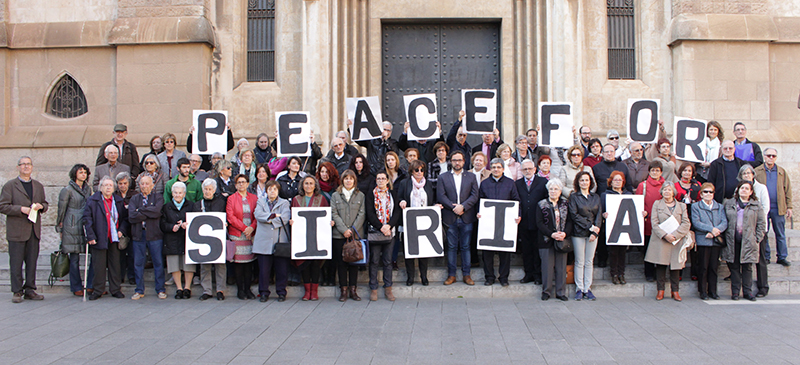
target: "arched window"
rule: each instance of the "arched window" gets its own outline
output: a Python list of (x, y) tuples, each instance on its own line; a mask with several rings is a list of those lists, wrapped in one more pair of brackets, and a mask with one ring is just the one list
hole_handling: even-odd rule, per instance
[(275, 0), (248, 0), (248, 5), (247, 20), (248, 24), (247, 45), (247, 80), (252, 82), (263, 81), (275, 81), (274, 73), (275, 33)]
[(635, 48), (635, 40), (634, 5), (633, 0), (607, 0), (608, 38), (608, 79), (636, 79)]
[(56, 83), (49, 95), (46, 108), (47, 113), (56, 117), (63, 118), (75, 118), (88, 112), (86, 98), (79, 84), (70, 75), (66, 74)]

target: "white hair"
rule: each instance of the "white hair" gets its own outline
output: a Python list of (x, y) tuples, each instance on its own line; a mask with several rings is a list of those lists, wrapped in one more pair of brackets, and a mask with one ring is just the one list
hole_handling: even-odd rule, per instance
[(171, 191), (173, 194), (178, 190), (183, 190), (185, 193), (186, 189), (186, 185), (183, 182), (177, 181), (172, 185), (171, 190)]
[(112, 151), (115, 152), (119, 153), (119, 151), (117, 147), (112, 144), (110, 144), (106, 146), (104, 150), (104, 154), (107, 154)]
[(561, 180), (557, 178), (552, 178), (546, 183), (546, 187), (548, 190), (553, 187), (557, 187), (559, 190), (563, 190), (564, 186)]
[(217, 188), (217, 184), (215, 180), (216, 179), (205, 179), (204, 181), (203, 179), (202, 187), (204, 188), (207, 186), (212, 186), (216, 189)]

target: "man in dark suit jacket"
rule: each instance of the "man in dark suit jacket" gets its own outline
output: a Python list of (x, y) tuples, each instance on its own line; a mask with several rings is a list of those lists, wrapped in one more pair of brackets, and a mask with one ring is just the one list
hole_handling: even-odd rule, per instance
[(474, 285), (470, 272), (471, 267), (470, 246), (471, 234), (476, 217), (479, 192), (476, 176), (464, 169), (466, 158), (462, 151), (455, 151), (450, 155), (452, 170), (439, 175), (436, 190), (438, 202), (443, 205), (442, 214), (443, 223), (447, 231), (447, 244), (448, 248), (447, 255), (448, 277), (444, 284), (449, 285), (455, 282), (456, 278), (457, 258), (458, 251), (461, 251), (463, 282), (469, 285)]
[(493, 133), (489, 133), (483, 134), (482, 139), (482, 143), (474, 147), (472, 151), (473, 154), (477, 152), (482, 152), (487, 155), (487, 160), (490, 160), (496, 157), (497, 148), (504, 143), (499, 134), (499, 130), (495, 129)]
[[(36, 287), (35, 282), (41, 232), (41, 214), (45, 213), (49, 207), (42, 184), (31, 178), (32, 168), (32, 158), (23, 155), (18, 161), (19, 177), (10, 180), (4, 185), (0, 194), (0, 213), (7, 215), (6, 227), (12, 290), (13, 294), (12, 303), (21, 303), (23, 298), (33, 300), (44, 300), (43, 296), (35, 292)], [(32, 210), (37, 211), (35, 222), (29, 221), (29, 215)], [(23, 285), (22, 272), (23, 262), (25, 266), (25, 281)]]
[[(481, 199), (491, 199), (498, 200), (519, 201), (519, 196), (514, 181), (504, 175), (504, 163), (502, 159), (498, 157), (491, 160), (490, 164), (492, 175), (481, 183), (479, 195)], [(488, 286), (494, 284), (496, 277), (503, 287), (509, 286), (508, 279), (510, 271), (510, 252), (483, 250), (483, 254), (485, 281), (484, 285)], [(494, 266), (494, 258), (496, 253), (499, 257), (499, 275), (495, 277)], [(520, 219), (518, 216), (515, 223), (520, 224)]]
[(131, 167), (119, 162), (118, 159), (119, 155), (116, 146), (108, 145), (105, 152), (106, 159), (106, 163), (97, 166), (95, 172), (92, 183), (93, 188), (93, 192), (97, 192), (100, 179), (105, 176), (108, 176), (115, 180), (118, 173), (125, 172), (131, 173)]
[(514, 182), (520, 199), (521, 223), (518, 230), (518, 252), (521, 252), (525, 274), (524, 278), (519, 282), (524, 283), (533, 282), (537, 285), (541, 285), (541, 263), (538, 251), (537, 239), (536, 238), (537, 232), (535, 216), (535, 211), (538, 201), (535, 191), (532, 187), (536, 171), (535, 163), (527, 159), (522, 162), (521, 166), (524, 177)]

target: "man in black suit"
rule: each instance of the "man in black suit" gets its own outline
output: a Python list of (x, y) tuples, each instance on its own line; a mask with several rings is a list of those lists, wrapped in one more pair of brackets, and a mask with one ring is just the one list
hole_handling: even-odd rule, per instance
[(536, 238), (537, 232), (535, 216), (535, 211), (538, 203), (535, 192), (532, 186), (536, 171), (534, 163), (530, 160), (524, 160), (521, 165), (523, 176), (524, 177), (514, 182), (520, 198), (521, 222), (518, 231), (518, 252), (521, 252), (525, 274), (523, 279), (519, 282), (524, 283), (533, 282), (537, 285), (541, 285), (541, 265)]
[(473, 154), (477, 152), (482, 152), (486, 155), (488, 160), (490, 160), (496, 157), (497, 148), (504, 143), (500, 136), (499, 130), (495, 129), (493, 133), (486, 133), (482, 135), (482, 143), (471, 150)]
[(447, 232), (447, 256), (448, 276), (444, 284), (449, 285), (456, 281), (457, 257), (459, 249), (461, 254), (463, 281), (469, 285), (474, 285), (470, 272), (471, 266), (470, 241), (473, 224), (476, 220), (476, 215), (479, 192), (477, 180), (475, 175), (464, 170), (466, 158), (462, 151), (455, 151), (450, 156), (452, 170), (439, 175), (437, 182), (437, 200), (442, 206), (442, 219)]

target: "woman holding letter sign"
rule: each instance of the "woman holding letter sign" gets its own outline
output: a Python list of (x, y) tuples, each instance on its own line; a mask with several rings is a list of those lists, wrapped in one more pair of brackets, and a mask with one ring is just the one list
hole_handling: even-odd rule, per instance
[[(398, 191), (399, 208), (404, 209), (407, 207), (419, 207), (432, 206), (436, 204), (436, 195), (434, 192), (433, 184), (425, 177), (427, 173), (426, 168), (426, 164), (420, 160), (415, 160), (410, 163), (409, 168), (411, 178), (401, 181)], [(429, 283), (427, 276), (428, 259), (423, 258), (417, 259), (419, 265), (421, 284), (426, 287)], [(405, 264), (407, 275), (406, 285), (409, 286), (413, 285), (415, 273), (414, 259), (406, 259)]]
[(253, 241), (252, 251), (256, 256), (259, 268), (259, 288), (260, 302), (266, 302), (270, 296), (269, 281), (273, 266), (275, 274), (275, 284), (279, 302), (285, 301), (290, 259), (286, 257), (282, 257), (273, 255), (275, 244), (279, 242), (289, 242), (287, 231), (289, 229), (283, 224), (289, 222), (290, 214), (289, 201), (279, 197), (281, 186), (277, 181), (269, 181), (266, 185), (267, 195), (265, 199), (259, 199), (254, 212), (254, 216), (258, 224)]
[(584, 299), (597, 300), (590, 289), (592, 283), (593, 265), (593, 260), (602, 222), (601, 200), (599, 195), (590, 191), (596, 185), (589, 173), (582, 171), (575, 176), (573, 183), (574, 193), (568, 198), (569, 210), (569, 215), (574, 227), (572, 239), (575, 257), (575, 278), (576, 288), (575, 301)]
[(702, 200), (691, 205), (691, 220), (696, 233), (698, 288), (700, 299), (705, 300), (709, 298), (719, 299), (717, 292), (717, 272), (721, 250), (724, 244), (723, 235), (728, 226), (727, 218), (722, 205), (714, 201), (715, 186), (710, 183), (703, 183), (700, 193)]
[[(617, 245), (608, 245), (610, 273), (612, 277), (612, 282), (615, 286), (619, 284), (623, 285), (627, 284), (625, 277), (626, 259), (627, 246)], [(625, 174), (619, 171), (613, 171), (609, 177), (607, 183), (610, 188), (603, 193), (601, 197), (602, 209), (602, 214), (604, 219), (608, 218), (608, 214), (606, 208), (606, 199), (607, 195), (632, 195), (632, 193), (624, 189), (626, 182)], [(643, 211), (641, 216), (646, 217), (647, 212)]]
[(687, 206), (675, 199), (676, 190), (673, 184), (664, 184), (660, 190), (662, 198), (653, 204), (651, 215), (652, 233), (645, 257), (645, 261), (656, 265), (657, 287), (657, 293), (656, 300), (663, 300), (668, 269), (670, 273), (671, 297), (678, 302), (682, 300), (679, 294), (679, 280), (680, 272), (684, 268), (686, 259), (686, 252), (690, 247), (683, 247), (687, 245), (691, 246), (691, 240), (687, 241), (691, 225), (689, 218)]
[(752, 292), (753, 264), (758, 262), (759, 256), (759, 244), (766, 233), (766, 221), (761, 207), (754, 193), (753, 184), (748, 181), (741, 181), (738, 185), (733, 197), (725, 201), (724, 209), (728, 223), (728, 227), (725, 233), (726, 243), (722, 250), (722, 260), (726, 261), (731, 273), (731, 300), (738, 300), (740, 292), (750, 301), (755, 301), (756, 297)]
[[(332, 232), (333, 258), (338, 271), (340, 290), (339, 301), (344, 302), (348, 297), (357, 301), (361, 300), (357, 293), (357, 286), (358, 266), (349, 264), (343, 261), (342, 253), (346, 239), (354, 236), (365, 237), (365, 195), (357, 187), (356, 173), (348, 169), (342, 173), (342, 184), (332, 196), (331, 201), (331, 215), (335, 224)], [(353, 233), (353, 228), (358, 231)]]
[[(190, 202), (185, 199), (186, 191), (186, 185), (179, 181), (172, 184), (172, 200), (167, 202), (163, 206), (160, 224), (163, 234), (163, 240), (164, 244), (163, 253), (166, 257), (167, 272), (172, 274), (173, 279), (177, 288), (175, 296), (175, 299), (187, 299), (191, 298), (191, 287), (192, 281), (196, 268), (194, 264), (185, 264), (185, 241), (187, 224), (186, 217), (186, 213), (195, 211), (194, 203)], [(183, 286), (181, 282), (181, 273), (185, 279)]]
[[(548, 181), (546, 185), (548, 197), (539, 201), (536, 211), (537, 226), (541, 234), (538, 245), (542, 264), (542, 291), (541, 300), (546, 301), (554, 294), (562, 301), (567, 301), (569, 297), (565, 296), (567, 253), (556, 251), (555, 246), (556, 241), (565, 241), (573, 229), (573, 223), (569, 216), (568, 202), (561, 194), (564, 186), (559, 179), (555, 178)], [(555, 279), (555, 288), (552, 286)]]
[(233, 179), (237, 192), (232, 194), (227, 198), (226, 211), (228, 226), (227, 259), (234, 264), (235, 280), (238, 289), (237, 296), (240, 300), (255, 299), (255, 295), (251, 292), (252, 276), (252, 263), (255, 259), (252, 250), (252, 241), (257, 225), (253, 212), (257, 205), (257, 197), (253, 194), (247, 192), (248, 184), (248, 179), (246, 175), (240, 174)]
[(394, 231), (400, 221), (402, 215), (397, 197), (394, 192), (386, 172), (377, 172), (376, 177), (376, 188), (366, 193), (366, 216), (368, 223), (368, 238), (370, 246), (369, 271), (370, 301), (377, 301), (378, 273), (378, 266), (383, 266), (383, 279), (386, 300), (395, 301), (392, 291), (392, 273), (391, 258), (393, 246)]
[[(295, 196), (292, 200), (291, 207), (330, 207), (328, 200), (321, 194), (319, 185), (313, 176), (306, 176), (302, 181), (302, 193)], [(299, 267), (304, 285), (305, 293), (301, 300), (306, 301), (310, 300), (314, 301), (318, 300), (318, 290), (320, 274), (320, 269), (323, 260), (305, 260)], [(289, 220), (289, 225), (294, 224), (293, 220)], [(331, 221), (331, 226), (335, 222)]]

